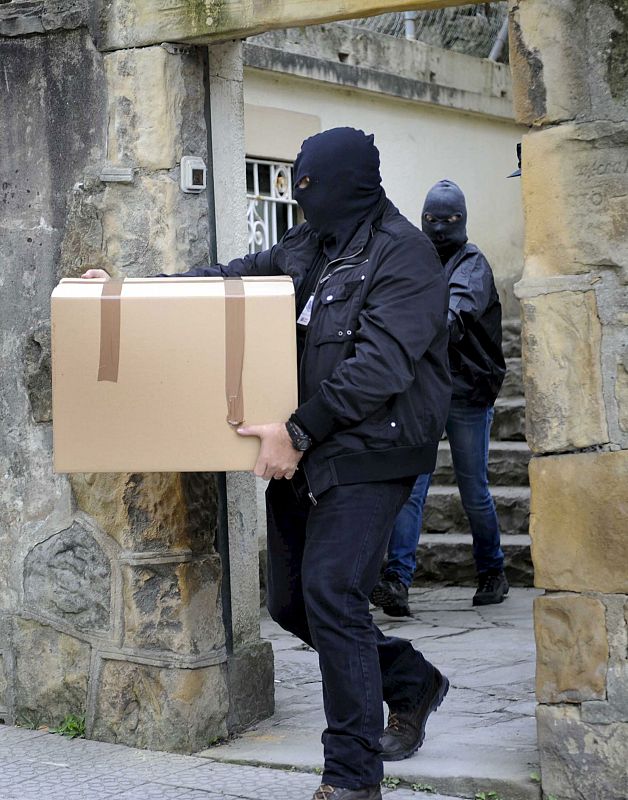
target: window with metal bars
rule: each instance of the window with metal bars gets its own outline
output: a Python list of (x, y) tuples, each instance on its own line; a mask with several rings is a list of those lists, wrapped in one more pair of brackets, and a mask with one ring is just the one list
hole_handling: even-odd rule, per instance
[(297, 204), (292, 195), (292, 164), (288, 162), (277, 162), (255, 159), (246, 159), (247, 200), (247, 215), (249, 238), (249, 252), (254, 253), (266, 250), (278, 242), (287, 230), (299, 221)]

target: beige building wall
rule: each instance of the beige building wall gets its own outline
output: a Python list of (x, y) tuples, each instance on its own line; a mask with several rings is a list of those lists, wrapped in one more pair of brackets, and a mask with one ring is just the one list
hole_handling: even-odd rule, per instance
[(389, 197), (411, 221), (420, 225), (420, 212), (426, 192), (437, 181), (445, 177), (456, 181), (466, 194), (469, 214), (469, 238), (480, 246), (492, 264), (507, 318), (518, 316), (518, 303), (511, 288), (521, 275), (523, 263), (523, 219), (520, 180), (506, 178), (516, 167), (515, 149), (523, 130), (513, 122), (476, 114), (465, 113), (441, 107), (256, 69), (246, 68), (244, 81), (247, 154), (265, 158), (294, 159), (303, 137), (319, 130), (346, 125), (372, 132), (381, 155), (383, 183)]

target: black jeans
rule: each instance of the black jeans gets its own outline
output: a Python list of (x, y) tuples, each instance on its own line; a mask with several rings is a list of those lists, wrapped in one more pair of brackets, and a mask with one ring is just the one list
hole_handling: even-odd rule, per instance
[(267, 491), (268, 537), (268, 608), (274, 620), (318, 651), (323, 684), (323, 695), (327, 726), (322, 736), (325, 758), (323, 782), (344, 788), (355, 789), (379, 783), (383, 776), (379, 742), (384, 726), (382, 699), (395, 711), (413, 707), (427, 689), (433, 668), (407, 640), (384, 636), (373, 623), (367, 599), (377, 580), (395, 518), (410, 493), (411, 486), (396, 482), (367, 483), (333, 487), (318, 498), (318, 504), (313, 507), (297, 480), (271, 481)]

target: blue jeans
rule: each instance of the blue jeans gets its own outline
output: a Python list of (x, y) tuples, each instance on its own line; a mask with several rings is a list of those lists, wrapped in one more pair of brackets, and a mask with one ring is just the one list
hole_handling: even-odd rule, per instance
[[(488, 459), (490, 430), (494, 411), (493, 407), (475, 407), (452, 403), (446, 425), (446, 431), (450, 446), (454, 471), (464, 510), (468, 518), (473, 539), (473, 553), (478, 573), (491, 569), (503, 569), (504, 557), (500, 545), (500, 531), (494, 502), (489, 490), (488, 479)], [(389, 544), (386, 574), (395, 576), (407, 586), (411, 585), (416, 565), (416, 552), (422, 525), (423, 508), (431, 480), (432, 474), (425, 474), (418, 477), (408, 500), (397, 517)]]

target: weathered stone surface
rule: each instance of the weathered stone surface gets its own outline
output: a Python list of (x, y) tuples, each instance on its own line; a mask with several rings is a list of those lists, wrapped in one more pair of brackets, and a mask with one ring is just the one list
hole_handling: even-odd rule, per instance
[(61, 620), (79, 630), (90, 632), (105, 632), (110, 629), (111, 583), (111, 566), (108, 557), (87, 529), (76, 521), (71, 527), (52, 536), (32, 549), (25, 560), (24, 569), (24, 591), (26, 604), (32, 610)]
[[(417, 565), (413, 579), (414, 585), (421, 587), (431, 583), (459, 586), (473, 586), (477, 584), (477, 571), (473, 555), (472, 538), (470, 534), (422, 534), (417, 550)], [(529, 537), (522, 535), (508, 535), (501, 538), (501, 545), (505, 558), (505, 569), (510, 585), (530, 587), (535, 582), (530, 553)]]
[(195, 553), (212, 553), (216, 533), (217, 519), (217, 498), (214, 476), (206, 473), (161, 473), (129, 474), (89, 473), (70, 476), (78, 506), (97, 520), (100, 526), (126, 550), (142, 552), (148, 551), (190, 550)]
[[(227, 726), (230, 733), (241, 731), (252, 724), (273, 714), (274, 710), (274, 661), (272, 645), (267, 640), (254, 643), (250, 643), (235, 650), (228, 658), (227, 673), (229, 692), (229, 711), (227, 719)], [(256, 687), (256, 692), (251, 691), (252, 686)]]
[(16, 720), (23, 723), (58, 725), (68, 714), (85, 714), (86, 707), (91, 648), (86, 643), (34, 621), (25, 619), (15, 619), (14, 641), (16, 657), (15, 697), (16, 703)]
[(198, 560), (176, 564), (136, 564), (123, 566), (124, 646), (150, 650), (169, 651), (184, 655), (200, 655), (224, 646), (224, 631), (221, 614), (220, 591), (221, 569), (218, 556), (207, 556)]
[(89, 0), (4, 0), (0, 7), (0, 35), (7, 36), (23, 36), (28, 34), (39, 33), (61, 29), (70, 29), (89, 24), (91, 14)]
[(628, 94), (626, 67), (628, 12), (624, 3), (607, 0), (560, 0), (550, 3), (538, 0), (511, 3), (510, 62), (513, 69), (515, 109), (518, 122), (528, 125), (541, 125), (572, 120), (603, 119), (621, 121), (625, 119), (625, 104)]
[(498, 398), (495, 405), (493, 422), (491, 430), (491, 438), (503, 441), (521, 441), (525, 440), (525, 403), (523, 398)]
[(619, 415), (619, 424), (622, 431), (628, 433), (628, 348), (626, 348), (623, 358), (618, 364), (615, 388), (615, 397), (618, 405)]
[(607, 593), (628, 593), (628, 549), (626, 545), (628, 533), (628, 450), (603, 453), (585, 453), (535, 458), (530, 462), (531, 502), (530, 530), (536, 585), (547, 590), (596, 591)]
[(583, 703), (581, 707), (582, 720), (586, 722), (606, 724), (616, 722), (628, 722), (628, 600), (623, 596), (605, 595), (600, 597), (606, 608), (606, 624), (609, 646), (609, 657), (606, 684), (606, 699), (602, 701), (592, 701)]
[(606, 443), (609, 437), (604, 408), (601, 366), (601, 326), (598, 318), (595, 292), (557, 292), (522, 300), (523, 328), (523, 361), (526, 386), (526, 422), (527, 440), (532, 451), (537, 453), (559, 451)]
[(133, 184), (110, 184), (105, 191), (102, 202), (103, 247), (111, 264), (120, 273), (134, 277), (177, 272), (201, 262), (207, 262), (208, 218), (207, 200), (204, 194), (183, 194), (178, 186), (179, 174), (160, 172), (150, 176), (137, 177)]
[(258, 561), (259, 555), (257, 490), (255, 476), (251, 473), (229, 473), (226, 480), (229, 541), (229, 557), (231, 592), (231, 622), (234, 648), (236, 649), (257, 641), (259, 636), (259, 601), (260, 591)]
[(203, 109), (204, 102), (203, 69), (200, 50), (180, 48), (171, 53), (163, 46), (130, 50), (124, 50), (105, 55), (104, 62), (109, 92), (109, 117), (107, 158), (113, 164), (122, 164), (149, 170), (172, 169), (180, 160), (182, 155), (198, 155), (206, 158), (206, 140)]
[(7, 709), (8, 705), (7, 690), (8, 686), (8, 682), (4, 659), (4, 655), (0, 652), (0, 710)]
[(370, 14), (382, 13), (389, 10), (416, 9), (458, 5), (458, 0), (346, 0), (342, 3), (331, 6), (327, 0), (310, 0), (305, 6), (302, 0), (282, 0), (281, 4), (272, 0), (258, 0), (254, 3), (237, 0), (222, 0), (215, 2), (176, 4), (169, 3), (157, 5), (151, 0), (110, 0), (100, 18), (100, 46), (104, 49), (118, 49), (170, 41), (212, 42), (239, 39), (264, 31), (294, 25), (307, 25), (339, 19), (350, 19)]
[(521, 358), (508, 358), (506, 361), (507, 371), (500, 392), (500, 397), (504, 398), (517, 397), (523, 396), (524, 392), (522, 373), (522, 367)]
[(43, 323), (34, 329), (26, 342), (24, 356), (24, 378), (33, 416), (34, 422), (52, 422), (51, 344), (50, 339), (50, 327), (48, 323)]
[(148, 749), (187, 753), (196, 752), (206, 747), (213, 740), (227, 736), (225, 720), (228, 710), (228, 698), (225, 665), (220, 665), (197, 669), (170, 669), (112, 660), (104, 660), (101, 669), (94, 718), (89, 733), (92, 738)]
[[(245, 59), (247, 66), (372, 92), (378, 92), (416, 102), (422, 102), (512, 120), (511, 76), (508, 65), (464, 54), (461, 45), (466, 35), (468, 45), (477, 47), (480, 35), (472, 22), (489, 24), (485, 16), (468, 16), (468, 9), (449, 9), (450, 20), (433, 26), (431, 38), (427, 24), (421, 26), (421, 41), (388, 37), (362, 27), (357, 33), (353, 26), (337, 25), (311, 26), (270, 31), (246, 40)], [(439, 33), (449, 38), (447, 44), (437, 37)], [(449, 47), (453, 40), (458, 52)]]
[(524, 279), (589, 272), (592, 267), (617, 267), (625, 282), (628, 278), (628, 125), (603, 121), (585, 124), (565, 124), (524, 135), (522, 153), (524, 210), (526, 219)]
[(605, 607), (597, 598), (575, 595), (550, 595), (536, 598), (534, 605), (535, 633), (537, 650), (536, 695), (540, 703), (578, 702), (604, 699), (609, 648), (606, 632)]
[(545, 795), (572, 800), (591, 800), (596, 797), (605, 800), (625, 800), (628, 790), (626, 767), (628, 760), (628, 723), (618, 723), (603, 725), (585, 724), (580, 718), (579, 708), (572, 706), (542, 706), (537, 707), (537, 722), (543, 789)]
[(502, 322), (502, 347), (505, 358), (521, 358), (521, 321), (518, 317), (511, 319), (504, 319)]
[[(457, 487), (453, 486), (435, 486), (429, 491), (424, 510), (424, 530), (431, 532), (466, 532), (469, 528), (469, 523), (464, 512)], [(520, 534), (528, 532), (529, 501), (529, 490), (525, 487), (512, 487), (492, 487), (491, 490), (499, 519), (502, 532), (508, 534)]]

